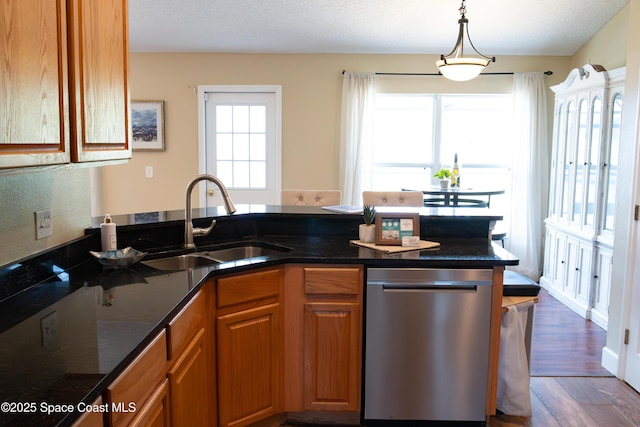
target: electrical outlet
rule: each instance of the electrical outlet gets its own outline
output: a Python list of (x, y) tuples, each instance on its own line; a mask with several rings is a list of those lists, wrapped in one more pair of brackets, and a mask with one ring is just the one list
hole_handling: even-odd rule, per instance
[(48, 237), (52, 235), (52, 230), (51, 209), (46, 210), (38, 211), (34, 213), (35, 219), (35, 223), (36, 239), (39, 240)]
[(57, 314), (55, 311), (41, 319), (41, 326), (42, 346), (45, 347), (55, 340), (57, 335)]

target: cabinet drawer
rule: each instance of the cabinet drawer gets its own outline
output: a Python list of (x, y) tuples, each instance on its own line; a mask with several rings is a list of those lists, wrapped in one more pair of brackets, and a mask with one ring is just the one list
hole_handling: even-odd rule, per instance
[(202, 289), (196, 295), (167, 326), (168, 360), (170, 361), (175, 357), (177, 357), (199, 330), (204, 327), (206, 311), (206, 302)]
[(360, 286), (362, 279), (360, 268), (318, 268), (308, 267), (304, 269), (304, 284), (305, 294), (318, 295), (326, 294), (339, 295), (358, 295)]
[(153, 341), (126, 369), (106, 390), (106, 399), (111, 410), (114, 406), (121, 407), (123, 411), (112, 411), (108, 412), (109, 425), (113, 427), (128, 425), (135, 415), (135, 412), (125, 412), (131, 409), (129, 405), (134, 403), (136, 408), (140, 409), (165, 377), (167, 358), (166, 334), (163, 330)]
[(218, 308), (225, 307), (272, 297), (277, 297), (279, 294), (281, 275), (279, 269), (275, 269), (229, 277), (218, 279)]

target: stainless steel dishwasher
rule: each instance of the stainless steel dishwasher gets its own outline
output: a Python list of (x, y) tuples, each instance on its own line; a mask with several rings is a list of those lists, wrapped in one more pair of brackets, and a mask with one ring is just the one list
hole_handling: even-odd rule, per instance
[(445, 269), (369, 268), (367, 272), (365, 342), (364, 420), (367, 426), (383, 421), (393, 421), (392, 425), (401, 425), (400, 421), (452, 421), (484, 424), (487, 392), (492, 279), (492, 269)]

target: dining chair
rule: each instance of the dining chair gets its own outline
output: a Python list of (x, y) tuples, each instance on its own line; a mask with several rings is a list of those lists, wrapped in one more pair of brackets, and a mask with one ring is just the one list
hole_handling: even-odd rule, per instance
[(374, 206), (387, 206), (410, 207), (422, 207), (424, 204), (422, 191), (363, 191), (362, 195), (364, 204)]
[(294, 206), (327, 206), (338, 205), (340, 204), (341, 194), (340, 190), (309, 190), (287, 189), (283, 189), (281, 192), (281, 205)]

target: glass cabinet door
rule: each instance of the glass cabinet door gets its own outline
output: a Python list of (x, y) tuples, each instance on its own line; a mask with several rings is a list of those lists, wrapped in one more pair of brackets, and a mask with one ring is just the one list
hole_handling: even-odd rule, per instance
[[(555, 143), (553, 149), (552, 157), (550, 191), (549, 210), (549, 216), (555, 218), (559, 217), (559, 207), (562, 204), (561, 199), (562, 175), (564, 167), (564, 162), (565, 144), (561, 144)], [(566, 111), (564, 103), (560, 103), (557, 108), (554, 125), (554, 141), (563, 141), (566, 134)]]
[(610, 127), (609, 142), (609, 148), (605, 165), (605, 176), (603, 200), (604, 200), (602, 225), (603, 231), (613, 233), (614, 226), (615, 201), (617, 181), (617, 173), (622, 113), (622, 93), (615, 93), (612, 100), (609, 119), (611, 123)]
[(562, 144), (564, 152), (563, 159), (563, 166), (562, 174), (560, 177), (561, 181), (560, 208), (560, 219), (566, 219), (570, 211), (570, 204), (572, 199), (570, 193), (570, 184), (574, 160), (574, 146), (575, 136), (577, 131), (576, 127), (576, 112), (574, 102), (568, 102), (567, 107), (567, 121), (566, 138)]
[(601, 146), (600, 142), (601, 138), (602, 106), (602, 102), (601, 97), (597, 96), (592, 100), (591, 117), (591, 132), (589, 153), (589, 157), (585, 165), (586, 179), (585, 186), (586, 200), (584, 224), (593, 230), (595, 222), (597, 197), (597, 184), (599, 176), (600, 152)]
[(574, 223), (580, 221), (581, 213), (583, 206), (585, 180), (586, 156), (586, 150), (588, 131), (587, 125), (588, 115), (588, 107), (586, 99), (582, 99), (579, 103), (578, 114), (578, 131), (575, 154), (575, 176), (571, 213), (570, 222)]

